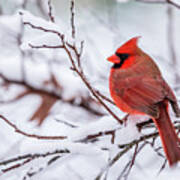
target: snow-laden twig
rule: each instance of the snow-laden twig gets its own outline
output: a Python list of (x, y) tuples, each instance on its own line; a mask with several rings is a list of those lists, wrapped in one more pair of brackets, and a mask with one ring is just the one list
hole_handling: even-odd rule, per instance
[(131, 171), (131, 170), (135, 164), (135, 160), (138, 154), (139, 152), (140, 154), (140, 152), (146, 144), (146, 142), (144, 142), (139, 148), (139, 144), (138, 143), (136, 144), (132, 158), (125, 166), (123, 170), (122, 169), (120, 176), (119, 174), (118, 180), (122, 179), (123, 178), (125, 179), (123, 180), (127, 180), (129, 175)]
[[(81, 55), (83, 51), (83, 43), (81, 43), (80, 53), (79, 54), (78, 49), (75, 43), (72, 44), (66, 41), (65, 39), (65, 35), (57, 30), (44, 27), (32, 24), (31, 22), (24, 21), (24, 25), (27, 25), (34, 29), (43, 31), (43, 32), (55, 34), (59, 38), (60, 42), (60, 48), (64, 50), (66, 53), (71, 64), (72, 65), (71, 70), (77, 73), (77, 75), (78, 75), (89, 90), (91, 93), (96, 99), (109, 113), (112, 116), (121, 124), (123, 124), (123, 121), (110, 109), (102, 99), (96, 92), (96, 91), (92, 86), (85, 75), (82, 68), (80, 68), (78, 67), (80, 66), (76, 65), (76, 61), (79, 65), (81, 60)], [(40, 48), (48, 48), (48, 45), (41, 45), (43, 46), (38, 46), (38, 50)], [(76, 58), (73, 57), (73, 53), (76, 54)], [(35, 46), (31, 44), (30, 46), (35, 48)], [(20, 14), (23, 15), (23, 13)]]
[[(155, 133), (151, 133), (146, 135), (141, 136), (139, 139), (136, 139), (130, 142), (131, 143), (122, 144), (118, 146), (121, 150), (122, 149), (113, 159), (109, 161), (107, 165), (105, 167), (98, 175), (96, 178), (96, 180), (100, 180), (104, 173), (110, 169), (120, 158), (135, 146), (138, 146), (136, 145), (143, 142), (147, 145), (146, 140), (156, 138), (160, 135), (159, 134), (158, 132), (153, 132)], [(179, 130), (180, 128), (180, 124), (179, 124), (175, 126), (175, 129)], [(143, 144), (143, 146), (142, 149), (144, 146)]]
[(40, 154), (37, 153), (33, 154), (29, 154), (18, 156), (14, 158), (8, 159), (4, 161), (2, 161), (0, 162), (0, 166), (1, 166), (5, 165), (4, 166), (11, 163), (27, 159), (34, 159), (42, 157), (45, 157), (58, 154), (66, 154), (71, 152), (67, 149), (63, 149), (65, 150), (56, 150), (52, 152), (48, 152)]
[(63, 140), (67, 138), (66, 136), (44, 136), (33, 134), (31, 134), (21, 130), (14, 124), (5, 117), (4, 116), (0, 114), (0, 118), (3, 120), (10, 126), (14, 129), (14, 131), (24, 136), (37, 139), (48, 140)]
[[(45, 158), (50, 156), (59, 155), (61, 155), (57, 157), (60, 157), (64, 155), (70, 154), (70, 151), (67, 149), (63, 149), (65, 150), (56, 150), (52, 152), (38, 153), (32, 154), (28, 154), (20, 156), (13, 158), (3, 161), (0, 162), (0, 166), (7, 166), (7, 165), (12, 163), (14, 164), (8, 167), (6, 167), (0, 170), (4, 173), (6, 173), (17, 168), (19, 168), (36, 159), (41, 158)], [(54, 159), (51, 159), (51, 161), (47, 163), (49, 164), (52, 163)]]

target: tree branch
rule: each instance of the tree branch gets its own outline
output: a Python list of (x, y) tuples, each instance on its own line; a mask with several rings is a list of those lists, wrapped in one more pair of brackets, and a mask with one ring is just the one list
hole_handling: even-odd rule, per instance
[[(28, 25), (34, 29), (40, 30), (46, 32), (56, 34), (59, 38), (61, 42), (61, 47), (66, 53), (68, 57), (68, 58), (72, 65), (71, 70), (75, 71), (80, 78), (84, 83), (91, 93), (96, 99), (109, 113), (112, 116), (121, 124), (123, 124), (123, 121), (114, 113), (112, 111), (104, 102), (96, 92), (87, 79), (84, 74), (83, 70), (81, 68), (79, 71), (78, 65), (77, 67), (75, 61), (71, 52), (72, 50), (76, 55), (77, 53), (77, 48), (75, 44), (73, 45), (71, 45), (65, 41), (65, 38), (63, 34), (53, 29), (49, 29), (39, 26), (33, 25), (32, 23), (28, 22), (24, 22), (24, 25)], [(81, 56), (79, 55), (80, 56), (76, 56), (76, 61), (79, 62), (81, 61)], [(83, 45), (82, 48), (80, 49), (83, 49)], [(69, 48), (70, 46), (70, 50)]]
[(37, 139), (46, 140), (62, 140), (67, 139), (67, 136), (43, 136), (34, 134), (30, 134), (23, 131), (19, 129), (16, 125), (11, 122), (6, 118), (2, 115), (0, 113), (0, 118), (3, 120), (10, 126), (14, 129), (14, 131), (24, 136)]

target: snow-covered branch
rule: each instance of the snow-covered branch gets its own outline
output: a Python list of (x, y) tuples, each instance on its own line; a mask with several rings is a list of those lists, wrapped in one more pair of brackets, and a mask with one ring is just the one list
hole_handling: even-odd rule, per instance
[[(142, 171), (151, 168), (152, 163), (156, 158), (158, 163), (153, 168), (162, 172), (166, 169), (167, 162), (163, 153), (162, 148), (159, 142), (159, 136), (153, 121), (149, 117), (125, 115), (116, 108), (116, 106), (104, 89), (108, 89), (106, 85), (107, 79), (107, 71), (99, 65), (102, 65), (97, 54), (93, 52), (95, 48), (90, 50), (86, 37), (91, 35), (83, 35), (83, 27), (77, 28), (78, 20), (78, 6), (75, 12), (75, 1), (71, 0), (69, 5), (70, 15), (68, 22), (62, 23), (60, 18), (54, 15), (53, 5), (51, 0), (43, 1), (34, 1), (45, 18), (41, 18), (25, 10), (20, 10), (20, 16), (15, 15), (14, 20), (21, 19), (20, 28), (13, 36), (18, 47), (16, 50), (19, 55), (16, 59), (20, 60), (12, 64), (11, 71), (15, 71), (15, 65), (20, 67), (14, 74), (19, 76), (9, 76), (7, 67), (3, 56), (2, 59), (0, 73), (1, 110), (0, 115), (2, 133), (0, 130), (0, 136), (11, 143), (9, 149), (6, 149), (6, 145), (2, 145), (2, 151), (0, 159), (0, 176), (5, 177), (12, 174), (17, 174), (18, 179), (27, 179), (35, 176), (39, 177), (44, 173), (57, 174), (53, 171), (60, 173), (62, 171), (65, 175), (68, 168), (68, 176), (71, 172), (78, 179), (94, 179), (98, 180), (107, 179), (130, 179), (133, 172), (138, 170)], [(168, 8), (167, 38), (169, 42), (168, 49), (176, 67), (178, 67), (178, 54), (175, 50), (175, 43), (173, 35), (173, 14), (172, 10), (173, 6), (179, 8), (177, 4), (173, 1), (147, 1), (136, 0), (141, 2), (171, 4)], [(108, 45), (104, 43), (105, 36), (113, 38), (115, 33), (119, 38), (122, 34), (118, 31), (125, 26), (118, 29), (116, 26), (111, 27), (106, 21), (104, 15), (97, 17), (96, 21), (107, 30), (102, 36), (103, 44), (98, 51), (106, 52), (110, 53)], [(24, 118), (28, 113), (24, 111), (24, 106), (29, 107), (34, 97), (40, 98), (38, 105), (34, 105), (35, 112)], [(24, 119), (29, 120), (36, 120), (40, 126), (36, 127), (29, 127), (32, 123), (23, 122)], [(174, 126), (178, 133), (180, 132), (180, 121), (174, 121)], [(24, 9), (28, 6), (29, 1), (24, 0), (20, 2)], [(81, 167), (87, 168), (90, 173), (81, 172)], [(98, 84), (103, 80), (103, 88), (98, 88)], [(88, 40), (99, 37), (92, 35)], [(93, 53), (95, 54), (95, 60), (90, 58)], [(15, 105), (15, 113), (10, 108)], [(7, 61), (14, 59), (13, 54)], [(89, 10), (90, 14), (95, 14), (93, 10)], [(22, 100), (26, 100), (26, 104), (21, 104)], [(97, 71), (103, 69), (104, 74)], [(70, 23), (70, 29), (65, 26)], [(104, 46), (107, 46), (106, 50), (102, 50)], [(11, 90), (16, 92), (8, 94)], [(20, 87), (19, 91), (13, 90)], [(177, 70), (174, 74), (178, 75)], [(109, 9), (109, 17), (111, 12)], [(95, 66), (91, 66), (94, 62)], [(16, 106), (19, 102), (20, 106)], [(18, 113), (19, 108), (21, 112)]]

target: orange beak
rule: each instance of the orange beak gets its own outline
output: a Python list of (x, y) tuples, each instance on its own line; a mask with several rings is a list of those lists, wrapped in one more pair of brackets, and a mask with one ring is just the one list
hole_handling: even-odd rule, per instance
[(114, 55), (111, 56), (106, 59), (109, 61), (115, 63), (119, 63), (120, 61), (119, 57), (114, 54)]

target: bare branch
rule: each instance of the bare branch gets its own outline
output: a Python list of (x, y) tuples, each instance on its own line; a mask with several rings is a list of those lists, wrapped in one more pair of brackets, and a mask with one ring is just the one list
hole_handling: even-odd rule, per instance
[(65, 150), (56, 150), (52, 152), (48, 152), (40, 154), (40, 153), (31, 154), (27, 154), (13, 158), (5, 160), (6, 161), (1, 161), (0, 164), (0, 166), (2, 166), (12, 163), (26, 159), (34, 159), (42, 157), (45, 157), (58, 154), (67, 154), (71, 152), (67, 149), (63, 149)]
[(66, 125), (67, 126), (73, 128), (78, 128), (78, 126), (68, 122), (55, 118), (56, 121)]
[(50, 19), (50, 21), (54, 23), (55, 21), (55, 19), (52, 13), (52, 7), (51, 0), (48, 0), (48, 6), (49, 10), (48, 14)]
[(52, 49), (56, 49), (63, 48), (63, 46), (62, 45), (58, 45), (54, 46), (44, 44), (42, 45), (34, 45), (30, 43), (28, 44), (31, 48), (36, 49), (40, 49), (45, 48)]
[(163, 171), (166, 166), (167, 162), (167, 159), (165, 159), (158, 173), (158, 175)]
[[(64, 39), (64, 35), (57, 31), (53, 29), (49, 29), (39, 26), (33, 25), (33, 24), (29, 22), (25, 22), (22, 24), (27, 25), (29, 25), (31, 28), (43, 31), (48, 33), (52, 33), (57, 35), (60, 39), (60, 40)], [(21, 13), (20, 11), (20, 15), (24, 15)]]
[(7, 168), (3, 169), (0, 170), (4, 173), (6, 173), (7, 172), (15, 169), (23, 166), (28, 163), (32, 161), (32, 159), (30, 158), (28, 159), (27, 159), (24, 161), (20, 163), (18, 163)]
[[(1, 104), (4, 103), (2, 104), (6, 103), (6, 104), (14, 102), (23, 97), (29, 94), (36, 94), (42, 97), (46, 96), (50, 98), (50, 99), (54, 99), (59, 100), (65, 103), (71, 104), (72, 106), (81, 107), (85, 110), (97, 116), (103, 116), (104, 114), (105, 113), (101, 112), (93, 107), (92, 104), (94, 103), (97, 105), (99, 105), (93, 98), (89, 96), (85, 98), (83, 97), (81, 97), (81, 101), (79, 103), (75, 103), (76, 101), (76, 97), (73, 98), (68, 100), (63, 99), (60, 92), (61, 92), (61, 86), (60, 88), (58, 83), (57, 85), (58, 81), (57, 83), (54, 76), (53, 76), (50, 83), (54, 86), (54, 90), (50, 91), (45, 91), (47, 90), (43, 87), (40, 89), (31, 85), (31, 84), (25, 81), (20, 81), (9, 79), (2, 74), (0, 74), (0, 76), (4, 82), (4, 83), (8, 85), (10, 84), (14, 84), (22, 86), (23, 86), (27, 89), (22, 93), (21, 93), (14, 98), (10, 100), (6, 101), (0, 101)], [(48, 67), (51, 68), (51, 66)], [(52, 74), (51, 75), (52, 77)]]
[(115, 103), (110, 99), (102, 94), (97, 90), (96, 91), (96, 92), (100, 97), (113, 105), (115, 105)]
[(125, 180), (127, 180), (131, 170), (135, 163), (135, 160), (138, 154), (143, 149), (146, 144), (146, 142), (144, 142), (138, 149), (138, 144), (136, 144), (132, 159), (129, 161), (121, 172), (120, 177), (119, 175), (118, 180), (120, 180), (123, 176)]
[[(34, 29), (40, 30), (45, 32), (52, 33), (56, 34), (60, 39), (62, 44), (62, 48), (64, 49), (67, 54), (72, 65), (72, 67), (71, 69), (76, 72), (81, 79), (92, 94), (98, 101), (109, 113), (112, 116), (121, 124), (123, 124), (123, 121), (114, 113), (111, 110), (104, 102), (99, 96), (89, 82), (85, 76), (82, 70), (82, 68), (80, 71), (76, 65), (75, 61), (71, 52), (69, 49), (70, 44), (68, 42), (68, 46), (64, 39), (64, 35), (57, 31), (52, 29), (47, 29), (43, 27), (34, 25), (29, 22), (24, 22), (24, 25), (28, 25)], [(77, 49), (75, 45), (73, 45), (72, 47), (71, 45), (71, 50), (74, 50), (75, 54)], [(76, 58), (77, 62), (80, 61), (80, 56), (79, 56)]]
[(75, 39), (75, 32), (76, 34), (75, 29), (75, 17), (74, 19), (75, 14), (74, 9), (75, 11), (74, 4), (74, 0), (71, 0), (71, 9), (70, 7), (71, 15), (71, 24), (72, 34), (72, 38)]
[[(65, 150), (56, 150), (52, 152), (48, 152), (40, 154), (37, 153), (33, 154), (28, 154), (21, 156), (20, 156), (13, 158), (3, 161), (0, 162), (0, 166), (7, 166), (9, 164), (13, 163), (13, 165), (9, 167), (2, 169), (0, 170), (4, 173), (5, 173), (12, 170), (16, 169), (23, 166), (28, 163), (29, 163), (34, 160), (40, 158), (45, 158), (49, 156), (59, 155), (54, 157), (48, 161), (47, 165), (49, 165), (64, 155), (66, 154), (70, 154), (70, 151), (67, 149), (63, 149)], [(60, 156), (61, 154), (62, 156)], [(25, 161), (22, 161), (23, 160)], [(20, 161), (22, 162), (19, 162)]]
[(171, 0), (166, 0), (166, 2), (175, 7), (179, 9), (180, 9), (180, 5)]
[(62, 140), (67, 139), (67, 136), (43, 136), (34, 134), (30, 134), (23, 131), (19, 129), (16, 125), (11, 122), (6, 118), (2, 115), (0, 115), (0, 118), (6, 122), (6, 123), (14, 129), (14, 131), (24, 136), (36, 139), (47, 140)]
[(101, 131), (95, 134), (91, 134), (84, 138), (76, 141), (77, 142), (83, 142), (84, 143), (97, 141), (98, 136), (99, 137), (108, 136), (106, 135), (111, 135), (112, 136), (111, 143), (113, 144), (114, 143), (115, 135), (116, 130), (110, 130), (108, 131)]

